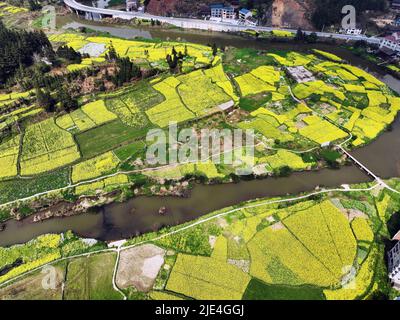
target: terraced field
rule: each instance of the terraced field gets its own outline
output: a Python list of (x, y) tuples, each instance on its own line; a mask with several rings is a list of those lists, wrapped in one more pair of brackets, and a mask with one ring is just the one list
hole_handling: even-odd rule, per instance
[[(139, 50), (150, 50), (148, 60), (153, 63), (162, 59), (161, 51), (167, 52), (174, 46), (177, 51), (184, 50), (203, 63), (209, 63), (208, 67), (178, 75), (163, 75), (148, 81), (144, 80), (113, 92), (99, 94), (91, 98), (75, 111), (26, 126), (22, 135), (15, 135), (0, 145), (1, 179), (16, 179), (10, 185), (20, 185), (16, 176), (35, 176), (63, 168), (73, 168), (71, 179), (72, 183), (99, 178), (93, 185), (79, 186), (78, 194), (116, 185), (119, 180), (122, 185), (130, 182), (122, 175), (115, 181), (101, 180), (101, 176), (116, 172), (118, 166), (134, 168), (124, 162), (114, 161), (112, 166), (94, 165), (98, 159), (109, 158), (112, 151), (130, 143), (142, 141), (149, 130), (158, 127), (165, 128), (171, 122), (183, 123), (209, 117), (221, 111), (222, 106), (242, 111), (239, 118), (229, 124), (232, 128), (251, 129), (255, 131), (257, 141), (263, 141), (264, 149), (260, 146), (252, 159), (244, 157), (240, 160), (243, 164), (252, 163), (254, 174), (280, 174), (281, 170), (306, 170), (318, 167), (318, 155), (314, 153), (303, 155), (300, 151), (318, 149), (322, 145), (331, 145), (349, 139), (353, 146), (360, 146), (374, 139), (393, 122), (400, 107), (400, 98), (379, 80), (362, 70), (347, 64), (327, 52), (316, 51), (312, 54), (302, 54), (294, 52), (264, 53), (257, 52), (256, 59), (241, 64), (242, 72), (232, 72), (238, 60), (231, 61), (226, 58), (230, 53), (212, 58), (208, 47), (189, 44), (141, 42), (102, 37), (88, 37), (79, 34), (65, 33), (51, 36), (53, 42), (66, 43), (78, 50), (101, 44), (105, 51), (93, 59), (101, 59), (111, 42), (121, 56), (131, 55), (139, 58)], [(157, 181), (162, 177), (179, 180), (188, 174), (202, 175), (210, 179), (225, 179), (238, 168), (232, 166), (220, 166), (209, 163), (188, 165), (145, 173), (150, 178)], [(316, 80), (298, 84), (291, 79), (286, 70), (286, 66), (304, 66), (315, 76)], [(4, 94), (0, 96), (1, 101), (8, 102), (32, 94), (28, 92), (20, 94)], [(239, 56), (253, 51), (230, 49)], [(13, 117), (6, 115), (5, 119), (10, 122)], [(227, 122), (220, 122), (218, 126), (226, 126)]]
[[(117, 293), (112, 286), (112, 276), (116, 261), (116, 253), (109, 250), (104, 244), (78, 238), (69, 232), (63, 235), (48, 234), (24, 244), (0, 249), (1, 267), (8, 266), (20, 258), (24, 262), (0, 278), (1, 283), (43, 264), (53, 261), (66, 271), (63, 299), (121, 299), (124, 294), (133, 299), (255, 299), (358, 299), (367, 297), (383, 286), (380, 270), (383, 263), (383, 248), (373, 241), (373, 235), (379, 232), (383, 217), (399, 207), (398, 196), (379, 188), (371, 192), (366, 190), (371, 184), (351, 186), (353, 193), (348, 193), (336, 191), (306, 198), (289, 199), (281, 198), (256, 200), (210, 214), (186, 225), (165, 229), (161, 238), (156, 232), (144, 238), (150, 243), (143, 245), (140, 238), (128, 241), (123, 249), (139, 252), (138, 260), (125, 261), (124, 269), (129, 271), (129, 264), (136, 267), (130, 271), (135, 277), (124, 276), (134, 284)], [(20, 288), (19, 293), (12, 293), (15, 297), (43, 294), (26, 285), (35, 281), (37, 276), (34, 272), (23, 277), (10, 285)], [(152, 254), (154, 250), (166, 253), (159, 262)], [(67, 259), (83, 252), (88, 252), (87, 256)], [(0, 293), (9, 295), (11, 291), (6, 286)], [(394, 187), (399, 185), (398, 179), (389, 181)], [(66, 259), (63, 267), (57, 262), (61, 257)], [(151, 276), (150, 288), (141, 285), (148, 282)], [(96, 254), (88, 254), (96, 250), (101, 250)], [(153, 251), (146, 253), (150, 247)]]
[(27, 127), (23, 140), (23, 143), (20, 166), (21, 164), (21, 175), (33, 175), (49, 171), (72, 163), (80, 158), (80, 154), (77, 146), (71, 134), (57, 126), (52, 118)]
[[(375, 207), (388, 200), (386, 192), (372, 194), (361, 192), (357, 196), (364, 195), (363, 200), (353, 196), (349, 197), (343, 193), (336, 193), (321, 197), (317, 200), (304, 199), (296, 203), (288, 203), (282, 206), (275, 201), (265, 204), (255, 201), (235, 209), (229, 208), (222, 211), (228, 213), (213, 220), (207, 219), (200, 225), (194, 224), (191, 229), (172, 234), (155, 242), (160, 246), (177, 254), (167, 263), (168, 280), (162, 282), (163, 286), (157, 288), (160, 298), (164, 297), (161, 293), (175, 294), (181, 297), (201, 299), (238, 299), (242, 298), (261, 299), (354, 299), (363, 297), (376, 288), (377, 284), (373, 282), (377, 261), (382, 258), (382, 252), (377, 245), (372, 243), (373, 235), (380, 226), (376, 219), (379, 214)], [(397, 207), (398, 203), (392, 198), (391, 206)], [(348, 214), (358, 208), (356, 217)], [(152, 299), (157, 299), (159, 295), (151, 294)], [(223, 278), (229, 273), (228, 279)]]
[(11, 5), (5, 2), (0, 2), (0, 17), (8, 15), (12, 15), (21, 13), (28, 12), (28, 9)]
[[(310, 55), (293, 52), (257, 53), (257, 58), (248, 63), (228, 60), (229, 52), (212, 57), (210, 48), (191, 44), (132, 41), (103, 37), (88, 37), (75, 34), (52, 35), (51, 41), (68, 44), (76, 49), (88, 50), (94, 44), (103, 44), (104, 51), (72, 68), (90, 68), (92, 63), (101, 63), (111, 42), (119, 54), (160, 67), (163, 72), (155, 77), (126, 86), (116, 91), (86, 96), (78, 109), (68, 113), (40, 118), (33, 123), (24, 122), (21, 132), (7, 137), (0, 145), (0, 202), (5, 203), (55, 189), (63, 189), (53, 194), (60, 199), (97, 195), (137, 184), (145, 185), (148, 190), (193, 176), (206, 180), (229, 181), (238, 168), (237, 164), (189, 163), (149, 170), (143, 161), (146, 148), (145, 136), (150, 129), (167, 127), (170, 122), (177, 122), (181, 127), (190, 121), (199, 129), (220, 128), (254, 129), (257, 145), (255, 154), (250, 157), (241, 149), (240, 165), (251, 164), (254, 175), (277, 175), (318, 168), (324, 158), (339, 158), (328, 147), (348, 140), (348, 146), (357, 147), (372, 141), (393, 122), (400, 108), (400, 98), (379, 80), (362, 70), (347, 64), (338, 57), (327, 52), (315, 50)], [(195, 226), (191, 230), (172, 234), (153, 242), (167, 251), (165, 263), (168, 267), (161, 269), (152, 291), (143, 293), (148, 298), (240, 299), (258, 294), (260, 298), (270, 297), (273, 291), (292, 297), (301, 295), (331, 299), (351, 299), (363, 297), (370, 291), (377, 260), (382, 251), (375, 241), (379, 223), (394, 206), (391, 196), (379, 190), (375, 193), (363, 193), (347, 196), (337, 193), (294, 203), (267, 205), (257, 201), (252, 206), (233, 208), (231, 213)], [(116, 258), (110, 253), (104, 266), (94, 257), (74, 261), (67, 268), (66, 298), (121, 298), (112, 288), (110, 270)], [(0, 278), (0, 283), (41, 265), (89, 248), (75, 239), (65, 242), (57, 235), (49, 235), (45, 246), (40, 238), (23, 246), (4, 249), (4, 267), (15, 262), (17, 256), (24, 257), (22, 264)], [(183, 74), (167, 73), (164, 58), (172, 49), (189, 52)], [(298, 84), (286, 67), (304, 66), (315, 78)], [(29, 97), (31, 93), (0, 95), (1, 107), (6, 108), (20, 97)], [(33, 107), (16, 113), (4, 113), (0, 122), (12, 121), (39, 109)], [(350, 270), (356, 270), (356, 278), (346, 281)], [(361, 284), (354, 289), (347, 288), (351, 280)], [(43, 245), (45, 254), (30, 255)], [(104, 271), (97, 280), (89, 274)], [(243, 59), (249, 51), (238, 53)]]
[(187, 53), (188, 56), (185, 62), (186, 68), (192, 69), (196, 66), (200, 66), (209, 64), (213, 60), (211, 47), (189, 43), (183, 44), (179, 42), (156, 42), (129, 40), (115, 38), (101, 37), (88, 37), (83, 35), (71, 33), (64, 33), (62, 34), (56, 34), (49, 37), (50, 41), (64, 44), (82, 52), (90, 53), (92, 51), (85, 49), (90, 45), (102, 44), (105, 48), (104, 52), (95, 54), (97, 59), (89, 59), (85, 60), (79, 65), (72, 65), (68, 68), (72, 71), (84, 68), (93, 63), (101, 62), (107, 52), (109, 46), (112, 44), (116, 51), (121, 56), (126, 57), (139, 62), (144, 61), (155, 67), (168, 68), (165, 58), (167, 54), (171, 52), (173, 47), (178, 52)]

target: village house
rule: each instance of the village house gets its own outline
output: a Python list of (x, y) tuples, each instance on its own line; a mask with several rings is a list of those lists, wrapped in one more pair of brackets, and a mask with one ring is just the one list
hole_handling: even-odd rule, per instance
[(392, 284), (394, 288), (400, 290), (400, 237), (400, 230), (398, 233), (393, 239), (397, 241), (396, 245), (388, 252), (388, 259), (389, 277)]
[(394, 53), (399, 54), (400, 52), (400, 32), (396, 32), (391, 35), (384, 37), (381, 42), (379, 47), (380, 51), (382, 51), (387, 54), (391, 55)]
[(256, 26), (257, 24), (257, 20), (253, 17), (253, 13), (249, 10), (244, 8), (239, 11), (239, 19), (240, 23), (251, 26)]
[(314, 81), (316, 80), (313, 74), (313, 73), (308, 70), (303, 66), (298, 66), (296, 67), (287, 67), (287, 71), (290, 76), (298, 83), (303, 83), (307, 82)]
[(226, 20), (235, 20), (236, 16), (234, 8), (231, 6), (226, 6), (223, 4), (212, 4), (211, 6), (210, 4), (211, 14), (211, 19), (213, 20), (217, 20), (221, 21)]
[(241, 20), (245, 20), (252, 17), (253, 15), (251, 11), (247, 9), (244, 9), (244, 8), (239, 11), (239, 19)]

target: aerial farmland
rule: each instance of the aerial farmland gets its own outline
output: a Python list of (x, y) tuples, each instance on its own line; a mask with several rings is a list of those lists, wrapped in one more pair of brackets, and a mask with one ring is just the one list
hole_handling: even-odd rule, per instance
[[(400, 91), (377, 65), (353, 55), (348, 43), (333, 44), (327, 40), (304, 41), (298, 33), (278, 28), (267, 33), (238, 32), (230, 44), (218, 45), (211, 35), (209, 41), (185, 41), (178, 37), (159, 38), (123, 37), (95, 29), (103, 22), (78, 28), (40, 29), (37, 15), (32, 15), (32, 28), (24, 31), (8, 26), (14, 15), (30, 14), (28, 9), (0, 2), (0, 41), (6, 43), (4, 57), (18, 46), (13, 40), (19, 38), (26, 51), (19, 61), (1, 68), (0, 79), (0, 299), (60, 300), (371, 300), (379, 298), (394, 299), (398, 294), (385, 261), (390, 247), (395, 245), (400, 205), (400, 160), (396, 155), (400, 145), (396, 136), (399, 129)], [(54, 271), (54, 286), (49, 290), (41, 286), (43, 267)], [(140, 22), (148, 28), (175, 28), (152, 20)], [(58, 9), (64, 18), (70, 14)]]

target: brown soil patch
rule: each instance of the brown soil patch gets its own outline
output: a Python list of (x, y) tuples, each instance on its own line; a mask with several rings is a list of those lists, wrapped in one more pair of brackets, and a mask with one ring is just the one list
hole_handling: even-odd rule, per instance
[(178, 0), (150, 0), (150, 1), (147, 7), (147, 12), (158, 15), (169, 15), (176, 12), (176, 5), (178, 4)]
[(273, 26), (278, 27), (290, 27), (295, 28), (300, 27), (307, 30), (313, 29), (308, 17), (311, 11), (310, 1), (306, 0), (275, 0), (272, 6), (272, 12), (271, 21)]
[(349, 221), (351, 221), (355, 218), (361, 218), (368, 219), (368, 216), (363, 212), (359, 210), (354, 209), (351, 209), (347, 210), (347, 217)]
[(165, 250), (151, 244), (148, 244), (122, 251), (120, 255), (120, 259), (117, 272), (116, 281), (119, 288), (127, 288), (133, 285), (138, 291), (147, 292), (151, 290), (154, 284), (156, 278), (164, 262)]
[(276, 231), (279, 230), (283, 229), (285, 228), (282, 222), (278, 222), (274, 224), (271, 226), (272, 229)]

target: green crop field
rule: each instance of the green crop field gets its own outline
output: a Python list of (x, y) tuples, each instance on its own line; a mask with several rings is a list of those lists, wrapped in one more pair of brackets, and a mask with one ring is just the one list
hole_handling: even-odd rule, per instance
[(111, 300), (116, 300), (121, 299), (121, 295), (112, 288), (112, 277), (116, 256), (113, 252), (108, 254), (95, 255), (87, 258), (80, 258), (73, 260), (68, 264), (65, 289), (65, 300), (100, 300), (104, 299)]
[(86, 159), (97, 155), (115, 148), (128, 141), (134, 140), (144, 136), (147, 132), (147, 128), (141, 129), (133, 129), (119, 120), (114, 121), (109, 123), (95, 128), (89, 131), (76, 135), (76, 140), (83, 157)]
[(5, 181), (0, 182), (0, 202), (3, 203), (20, 199), (35, 195), (35, 194), (44, 192), (48, 190), (58, 189), (67, 186), (69, 182), (70, 168), (65, 168), (64, 169), (60, 169), (51, 172), (38, 175), (30, 179), (16, 179)]
[(66, 131), (61, 129), (55, 124), (54, 119), (49, 119), (27, 127), (23, 140), (23, 143), (21, 159), (21, 175), (30, 175), (37, 174), (52, 170), (62, 166), (67, 165), (79, 159), (80, 155), (72, 135)]

